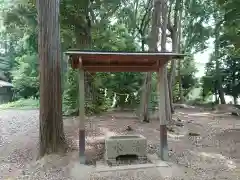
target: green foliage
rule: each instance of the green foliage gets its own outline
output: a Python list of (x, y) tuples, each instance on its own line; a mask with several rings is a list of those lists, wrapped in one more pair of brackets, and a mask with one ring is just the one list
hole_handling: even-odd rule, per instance
[(214, 94), (215, 92), (216, 94), (217, 86), (217, 79), (216, 75), (215, 68), (214, 56), (212, 54), (211, 57), (209, 61), (206, 65), (205, 70), (205, 77), (204, 75), (201, 79), (202, 89), (202, 93), (203, 99), (205, 99), (209, 97), (209, 96)]
[[(134, 104), (137, 100), (137, 99), (134, 94), (135, 92), (139, 91), (139, 90), (142, 85), (142, 75), (139, 73), (126, 72), (124, 73), (111, 73), (111, 74), (108, 79), (105, 80), (108, 80), (104, 82), (105, 87), (109, 90), (110, 93), (109, 93), (111, 96), (111, 92), (117, 94), (116, 99), (116, 106), (118, 107), (122, 107), (125, 105), (129, 106), (130, 105)], [(126, 97), (127, 99), (127, 101), (125, 103)], [(127, 95), (128, 96), (130, 97), (127, 98)]]
[(141, 50), (144, 51), (145, 49), (145, 45), (147, 44), (149, 32), (150, 32), (150, 28), (152, 4), (153, 0), (137, 0), (133, 1), (126, 1), (119, 9), (116, 14), (117, 18), (117, 23), (120, 24), (124, 24), (128, 32), (134, 37), (135, 37), (135, 41), (137, 41), (142, 44), (141, 45)]
[(78, 82), (78, 75), (77, 71), (72, 70), (74, 69), (69, 69), (66, 76), (67, 76), (64, 89), (65, 89), (63, 96), (63, 111), (64, 111), (66, 115), (70, 115), (78, 112)]
[(224, 29), (223, 40), (228, 41), (228, 43), (233, 44), (238, 50), (240, 47), (240, 35), (239, 31), (240, 27), (240, 1), (236, 0), (217, 0), (218, 4), (220, 5), (220, 9), (224, 15), (223, 14), (224, 23), (223, 21)]
[[(237, 52), (228, 48), (228, 50), (226, 47), (222, 48), (223, 55), (220, 60), (220, 72), (222, 76), (222, 85), (224, 88), (224, 92), (226, 95), (230, 95), (236, 98), (238, 98), (240, 90), (240, 78), (239, 74), (240, 70), (240, 63), (239, 65), (240, 56), (239, 52)], [(204, 99), (208, 98), (209, 96), (214, 94), (218, 94), (219, 88), (217, 83), (218, 81), (218, 75), (216, 72), (214, 57), (213, 54), (210, 60), (206, 65), (206, 69), (205, 76), (202, 77), (201, 81), (203, 90), (202, 95)]]
[(115, 51), (130, 51), (128, 52), (136, 51), (138, 47), (137, 48), (137, 44), (134, 40), (134, 37), (131, 36), (126, 29), (126, 26), (123, 24), (113, 24), (115, 25), (110, 25), (106, 28), (100, 28), (95, 31), (93, 31), (92, 35), (92, 39), (94, 43), (94, 49), (97, 50), (110, 51), (108, 50)]
[(184, 12), (186, 13), (184, 17), (183, 24), (183, 39), (184, 45), (183, 50), (185, 53), (194, 52), (198, 52), (203, 50), (207, 48), (207, 41), (211, 35), (213, 29), (212, 28), (210, 24), (208, 23), (212, 16), (213, 10), (213, 3), (212, 1), (204, 0), (186, 0), (184, 4), (185, 10)]
[(15, 109), (34, 109), (39, 108), (39, 100), (36, 98), (31, 98), (33, 97), (26, 99), (20, 99), (16, 101), (11, 102), (6, 104), (2, 104), (0, 105), (0, 109), (12, 109), (10, 108)]
[(20, 97), (27, 98), (32, 96), (37, 97), (39, 96), (39, 74), (37, 69), (38, 67), (36, 54), (31, 54), (33, 55), (27, 54), (16, 58), (17, 66), (13, 71), (12, 73), (13, 77), (12, 82), (14, 86), (15, 95), (16, 97)]
[[(71, 69), (69, 69), (67, 75), (67, 80), (65, 84), (65, 90), (63, 96), (63, 111), (65, 115), (76, 115), (78, 112), (79, 102), (78, 93), (78, 71)], [(105, 93), (103, 87), (102, 89), (102, 84), (99, 80), (101, 76), (101, 73), (97, 73), (93, 82), (92, 83), (92, 88), (94, 91), (93, 93), (92, 91), (93, 97), (91, 100), (86, 99), (85, 102), (85, 109), (87, 114), (96, 114), (107, 110), (110, 106), (109, 100), (105, 98)]]
[(0, 79), (3, 80), (7, 81), (9, 76), (9, 72), (11, 69), (11, 61), (6, 57), (0, 57), (0, 73), (1, 71), (0, 75)]
[[(117, 106), (122, 106), (130, 102), (134, 103), (133, 98), (135, 99), (135, 96), (131, 95), (140, 87), (135, 87), (140, 84), (134, 82), (139, 75), (135, 73), (97, 73), (94, 75), (90, 75), (93, 80), (90, 85), (85, 83), (86, 86), (90, 86), (93, 96), (90, 100), (86, 98), (85, 110), (89, 114), (94, 113), (98, 113), (107, 110), (110, 106), (113, 100), (113, 93), (117, 93)], [(136, 46), (133, 37), (130, 36), (126, 30), (123, 25), (109, 25), (109, 27), (105, 29), (99, 29), (92, 32), (92, 39), (95, 43), (94, 44), (94, 49), (120, 51), (136, 51)], [(68, 79), (65, 87), (64, 96), (64, 111), (67, 114), (76, 114), (78, 111), (78, 81), (77, 72), (72, 70), (68, 70)], [(119, 95), (121, 94), (131, 94), (129, 101), (125, 102), (126, 95)], [(105, 98), (104, 92), (106, 88), (109, 92)], [(86, 72), (86, 76), (89, 76), (90, 73)], [(128, 80), (131, 79), (131, 81)]]
[(195, 74), (197, 71), (193, 57), (194, 56), (188, 56), (182, 61), (181, 76), (182, 88), (184, 91), (184, 96), (186, 96), (198, 83), (197, 79), (195, 78)]
[(239, 73), (240, 69), (240, 52), (238, 52), (230, 51), (226, 57), (225, 58), (224, 65), (225, 63), (224, 74), (226, 75), (225, 78), (225, 93), (228, 95), (230, 95), (236, 98), (238, 98), (240, 94), (240, 77)]
[[(69, 48), (88, 49), (114, 51), (135, 51), (144, 50), (147, 43), (150, 27), (149, 23), (151, 19), (152, 1), (138, 0), (134, 1), (116, 0), (101, 1), (97, 0), (90, 1), (86, 0), (61, 0), (60, 5), (61, 41), (62, 52)], [(37, 16), (35, 0), (18, 0), (18, 3), (10, 4), (0, 2), (5, 29), (2, 30), (0, 38), (5, 50), (5, 53), (1, 56), (5, 58), (0, 62), (7, 62), (8, 67), (3, 67), (0, 63), (0, 68), (7, 72), (14, 85), (15, 97), (18, 98), (39, 97), (39, 78), (37, 58)], [(87, 71), (85, 77), (91, 79), (85, 82), (85, 86), (90, 89), (90, 95), (86, 94), (86, 102), (85, 107), (88, 114), (95, 113), (99, 113), (110, 108), (114, 99), (114, 94), (116, 94), (116, 107), (137, 107), (140, 103), (140, 92), (143, 82), (143, 73), (101, 73), (89, 74)], [(187, 0), (185, 5), (186, 9), (183, 32), (185, 44), (184, 52), (198, 51), (204, 49), (206, 45), (206, 41), (209, 37), (211, 31), (211, 27), (205, 27), (204, 23), (209, 20), (211, 7), (207, 1), (191, 1), (191, 4)], [(64, 84), (63, 99), (63, 110), (66, 115), (78, 113), (78, 73), (70, 68), (65, 68), (63, 79)], [(181, 74), (184, 93), (185, 96), (196, 84), (194, 63), (192, 58), (185, 58)], [(153, 78), (151, 98), (151, 107), (156, 106), (157, 101), (156, 88), (157, 81), (154, 73)], [(65, 67), (66, 63), (61, 63)]]
[[(219, 39), (220, 43), (219, 52), (220, 50), (220, 57), (217, 59), (213, 56), (211, 58), (209, 62), (206, 66), (206, 73), (202, 80), (203, 89), (203, 93), (204, 99), (210, 95), (219, 93), (219, 89), (218, 80), (219, 74), (220, 72), (222, 83), (220, 86), (222, 86), (225, 94), (233, 96), (235, 100), (239, 97), (240, 83), (240, 76), (239, 78), (240, 67), (239, 63), (240, 57), (240, 36), (239, 32), (240, 24), (239, 18), (240, 16), (239, 11), (240, 13), (240, 5), (238, 0), (216, 0), (217, 4), (214, 4), (215, 12), (218, 16), (220, 27), (218, 31), (220, 31), (220, 35)], [(218, 73), (216, 65), (217, 60), (220, 64), (220, 69)]]
[[(179, 78), (181, 78), (181, 86), (183, 93), (184, 98), (185, 96), (185, 100), (187, 100), (187, 97), (190, 92), (197, 86), (198, 86), (198, 80), (195, 76), (195, 74), (197, 71), (193, 57), (193, 56), (188, 55), (190, 56), (186, 56), (181, 62), (182, 62), (181, 65), (182, 66), (181, 68), (180, 77), (176, 77)], [(179, 79), (177, 79), (178, 81), (177, 80), (173, 89), (173, 93), (174, 99), (175, 102), (179, 101), (180, 97), (179, 96)]]
[(93, 83), (93, 90), (92, 107), (91, 105), (92, 109), (89, 111), (95, 113), (99, 113), (103, 112), (107, 110), (111, 107), (112, 103), (112, 99), (107, 96), (107, 90), (108, 90), (105, 85), (107, 78), (108, 80), (109, 74), (110, 73), (96, 73), (94, 77)]

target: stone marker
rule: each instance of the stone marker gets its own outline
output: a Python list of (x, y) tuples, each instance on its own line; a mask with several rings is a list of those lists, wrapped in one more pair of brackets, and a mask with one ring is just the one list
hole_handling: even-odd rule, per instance
[(116, 162), (116, 158), (119, 156), (128, 155), (134, 155), (138, 156), (138, 159), (147, 159), (147, 142), (146, 138), (141, 135), (117, 135), (115, 136), (107, 136), (105, 140), (105, 150), (106, 148), (105, 156), (105, 160), (110, 162), (113, 164), (117, 163)]

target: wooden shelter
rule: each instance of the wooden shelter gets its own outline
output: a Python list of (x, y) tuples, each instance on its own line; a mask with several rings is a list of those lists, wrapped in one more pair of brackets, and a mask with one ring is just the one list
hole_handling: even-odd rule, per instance
[(2, 104), (7, 103), (11, 101), (13, 96), (13, 85), (11, 83), (1, 80), (0, 81), (0, 104)]
[[(158, 80), (159, 102), (165, 102), (165, 92), (163, 72), (163, 67), (169, 60), (174, 59), (180, 59), (185, 56), (181, 54), (172, 53), (150, 52), (98, 52), (88, 51), (70, 50), (65, 53), (69, 56), (69, 60), (73, 69), (79, 69), (79, 116), (80, 120), (79, 127), (79, 149), (80, 163), (83, 164), (85, 163), (85, 129), (84, 90), (84, 71), (93, 72), (158, 72)], [(160, 151), (160, 155), (163, 160), (166, 160), (168, 156), (167, 140), (167, 136), (165, 107), (165, 103), (159, 103), (160, 134), (160, 142), (161, 146)]]

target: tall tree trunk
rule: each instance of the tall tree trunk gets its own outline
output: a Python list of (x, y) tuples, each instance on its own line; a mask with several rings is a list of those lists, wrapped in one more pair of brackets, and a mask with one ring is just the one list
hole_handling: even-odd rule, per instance
[[(90, 26), (89, 28), (87, 24), (84, 25), (85, 31), (84, 29), (85, 33), (81, 34), (77, 30), (75, 33), (77, 41), (76, 46), (77, 49), (82, 49), (87, 50), (91, 49), (91, 39)], [(86, 71), (84, 71), (84, 77), (85, 97), (86, 95), (85, 99), (86, 103), (87, 101), (91, 102), (93, 94), (92, 96), (92, 81), (94, 73), (90, 73)], [(75, 74), (78, 75), (78, 74), (79, 73)], [(87, 17), (86, 20), (87, 22)], [(75, 82), (78, 83), (80, 82)]]
[(219, 104), (218, 98), (218, 94), (216, 90), (214, 94), (215, 94), (215, 103), (218, 104)]
[[(151, 78), (150, 74), (146, 73), (145, 74), (145, 78), (143, 83), (143, 87), (141, 91), (141, 95), (140, 106), (138, 111), (138, 115), (141, 119), (141, 115), (142, 116), (146, 118), (143, 118), (143, 121), (149, 122), (149, 118), (147, 114), (148, 109), (147, 108), (149, 107), (145, 107), (146, 102), (149, 102), (150, 95), (149, 91), (151, 91), (151, 83), (148, 83), (152, 80), (148, 78)], [(148, 18), (147, 18), (152, 6), (152, 0), (148, 0), (147, 2), (147, 6), (146, 7), (145, 12), (142, 17), (140, 25), (137, 28), (141, 38), (141, 49), (144, 53), (145, 49), (146, 40), (145, 35), (146, 31), (148, 28), (148, 23), (149, 25)], [(139, 1), (136, 2), (135, 16), (137, 19), (137, 12)], [(144, 114), (145, 111), (145, 116)], [(147, 96), (149, 97), (146, 97)]]
[(179, 101), (180, 103), (184, 103), (183, 91), (182, 87), (182, 83), (181, 70), (181, 63), (179, 60), (178, 65), (178, 79), (179, 93)]
[[(238, 92), (236, 92), (236, 89), (235, 91), (237, 84), (236, 77), (237, 79), (236, 74), (237, 73), (234, 69), (233, 71), (232, 76), (232, 82), (233, 88), (232, 86), (233, 95), (234, 105), (237, 105), (238, 104), (237, 100), (238, 96)], [(237, 66), (235, 59), (234, 61), (234, 65), (236, 68), (236, 64)]]
[[(76, 29), (75, 34), (77, 42), (76, 43), (76, 48), (79, 49), (86, 50), (90, 50), (92, 45), (91, 42), (91, 21), (88, 15), (89, 11), (88, 6), (89, 8), (89, 1), (88, 3), (83, 6), (85, 7), (82, 7), (83, 17), (85, 17), (84, 25), (83, 23), (84, 30), (82, 29)], [(85, 98), (85, 102), (92, 103), (94, 103), (96, 100), (96, 96), (98, 95), (95, 90), (93, 86), (94, 77), (95, 73), (90, 73), (86, 71), (84, 71), (84, 76)], [(76, 76), (78, 76), (78, 73), (76, 73)], [(78, 84), (79, 82), (80, 81), (75, 82)]]
[[(146, 99), (145, 101), (146, 97), (145, 99), (146, 93), (146, 85), (147, 79), (148, 77), (146, 72), (145, 74), (145, 78), (143, 82), (142, 87), (143, 87), (139, 93), (141, 94), (140, 97), (140, 104), (137, 114), (139, 118), (142, 118), (144, 110), (144, 108), (145, 104), (144, 106)], [(141, 49), (143, 53), (145, 50), (145, 44), (144, 35), (140, 33), (142, 39), (141, 42)], [(145, 121), (148, 122), (149, 122), (147, 118)], [(144, 121), (144, 117), (142, 120)]]
[[(183, 1), (180, 1), (179, 15), (178, 24), (177, 22), (178, 32), (178, 52), (179, 54), (181, 50), (181, 46), (182, 32), (182, 23), (183, 7)], [(180, 103), (183, 103), (184, 99), (183, 95), (182, 84), (181, 72), (182, 68), (181, 63), (182, 65), (182, 61), (178, 60), (178, 77), (179, 83), (178, 81), (179, 87), (179, 97)]]
[[(169, 71), (168, 82), (169, 92), (170, 104), (171, 112), (174, 113), (173, 102), (173, 92), (172, 87), (173, 87), (175, 83), (174, 81), (176, 74), (176, 62), (173, 58), (173, 60), (171, 60), (170, 73)], [(172, 43), (172, 52), (177, 52), (177, 33), (174, 29), (171, 33)]]
[(145, 42), (144, 35), (141, 35), (142, 38), (141, 43), (141, 49), (143, 53), (145, 50)]
[[(171, 113), (169, 97), (168, 83), (167, 74), (167, 65), (163, 65), (165, 66), (161, 68), (158, 73), (158, 77), (159, 83), (158, 81), (159, 99), (159, 110), (160, 130), (160, 156), (162, 160), (168, 160), (168, 153), (167, 132), (167, 124), (170, 122), (171, 118)], [(161, 24), (161, 50), (162, 52), (166, 52), (166, 40), (167, 20), (167, 0), (161, 0), (161, 20), (160, 18)]]
[[(174, 20), (173, 25), (171, 25), (170, 18), (167, 19), (169, 19), (168, 24), (169, 27), (171, 27), (171, 31), (172, 47), (172, 52), (178, 53), (179, 51), (179, 45), (180, 41), (179, 37), (179, 28), (181, 28), (179, 21), (180, 21), (180, 14), (182, 1), (181, 0), (177, 0), (175, 4), (174, 13)], [(177, 63), (176, 65), (176, 60), (172, 60), (171, 63), (170, 74), (169, 72), (168, 81), (169, 91), (170, 103), (171, 111), (174, 112), (173, 103), (173, 92), (172, 88), (175, 84), (176, 71)]]
[(63, 127), (62, 112), (62, 104), (61, 81), (61, 69), (60, 46), (60, 38), (59, 15), (59, 0), (38, 0), (37, 3), (38, 13), (39, 33), (38, 46), (40, 66), (40, 132), (40, 156), (44, 156), (47, 152), (48, 153), (56, 152), (62, 149), (65, 144), (65, 139)]
[[(174, 113), (173, 102), (173, 92), (172, 88), (175, 82), (174, 81), (176, 74), (176, 62), (173, 58), (173, 60), (171, 60), (170, 73), (169, 71), (168, 82), (169, 92), (170, 104), (171, 112)], [(171, 33), (172, 41), (172, 52), (177, 52), (177, 33), (176, 31), (172, 31)]]
[(145, 76), (144, 85), (142, 97), (143, 97), (142, 103), (143, 109), (142, 117), (144, 122), (150, 122), (149, 111), (149, 105), (150, 101), (149, 103), (151, 92), (151, 88), (152, 74), (151, 72), (147, 72)]
[[(161, 3), (159, 0), (155, 0), (154, 2), (154, 6), (152, 16), (152, 23), (150, 37), (149, 46), (149, 50), (150, 52), (154, 52), (158, 51), (157, 46), (159, 31), (159, 21), (160, 15)], [(145, 82), (145, 89), (144, 87), (145, 93), (143, 103), (143, 121), (149, 122), (149, 101), (151, 93), (151, 86), (152, 74), (153, 73), (150, 72), (146, 73)]]
[(215, 53), (216, 70), (217, 80), (217, 86), (220, 100), (221, 104), (226, 104), (225, 97), (224, 98), (224, 93), (222, 85), (222, 77), (220, 69), (220, 65), (219, 58), (220, 58), (219, 54), (219, 50), (220, 46), (219, 48), (220, 42), (219, 43), (220, 27), (220, 21), (218, 20), (218, 16), (217, 12), (218, 11), (214, 12), (215, 26), (215, 51), (214, 49)]
[[(166, 47), (167, 33), (166, 35), (167, 27), (167, 22), (168, 24), (167, 17), (167, 7), (166, 0), (162, 0), (161, 5), (162, 6), (161, 11), (162, 16), (161, 14), (162, 19), (161, 24), (161, 50), (162, 52), (166, 52)], [(170, 97), (169, 88), (171, 89), (168, 84), (167, 71), (167, 67), (165, 64), (164, 71), (164, 77), (165, 85), (164, 83), (165, 91), (165, 96), (166, 118), (167, 122), (170, 122), (172, 118), (171, 105), (170, 101)]]
[(237, 105), (238, 104), (237, 99), (237, 97), (235, 96), (233, 97), (234, 101), (234, 105)]

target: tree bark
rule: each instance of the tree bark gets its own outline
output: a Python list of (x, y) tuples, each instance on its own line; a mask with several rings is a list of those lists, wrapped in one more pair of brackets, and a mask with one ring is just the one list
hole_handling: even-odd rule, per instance
[[(159, 88), (158, 88), (160, 92), (159, 93), (160, 97), (159, 98), (159, 109), (160, 129), (160, 156), (162, 160), (168, 160), (168, 153), (167, 132), (167, 124), (171, 121), (172, 117), (170, 105), (169, 96), (169, 91), (167, 75), (167, 65), (164, 65), (164, 67), (161, 67), (161, 69), (158, 74), (159, 78), (158, 79)], [(166, 44), (167, 36), (166, 32), (167, 28), (167, 4), (166, 0), (161, 0), (161, 50), (162, 52), (166, 52)]]
[[(152, 23), (150, 36), (149, 47), (149, 51), (152, 52), (156, 52), (158, 51), (157, 47), (159, 31), (159, 22), (161, 5), (161, 1), (159, 0), (155, 0), (154, 2), (154, 6), (152, 16)], [(153, 73), (150, 72), (146, 73), (145, 82), (145, 89), (144, 87), (145, 93), (143, 97), (144, 98), (143, 101), (143, 121), (149, 122), (149, 101), (151, 93), (151, 86), (152, 74)]]
[[(179, 21), (181, 20), (180, 17), (181, 5), (182, 1), (181, 0), (177, 0), (175, 5), (174, 12), (173, 26), (172, 24), (171, 26), (170, 18), (167, 19), (169, 19), (168, 26), (171, 27), (171, 31), (172, 47), (172, 52), (179, 52), (179, 45), (180, 41), (179, 30), (181, 27)], [(174, 112), (173, 103), (173, 92), (172, 88), (174, 85), (175, 84), (176, 70), (177, 67), (176, 60), (172, 60), (171, 63), (170, 74), (169, 72), (168, 81), (169, 91), (170, 105), (172, 113)]]
[[(84, 29), (75, 29), (76, 43), (76, 49), (88, 50), (91, 49), (92, 44), (91, 41), (92, 40), (91, 35), (91, 21), (88, 16), (89, 8), (88, 10), (89, 5), (89, 1), (88, 3), (83, 6), (85, 7), (80, 7), (83, 9), (81, 10), (83, 14), (82, 15), (84, 18), (84, 24), (82, 24)], [(95, 74), (96, 73), (90, 73), (86, 71), (84, 71), (84, 88), (85, 102), (92, 103), (94, 103), (96, 99), (96, 96), (94, 87), (93, 86), (92, 87)], [(75, 82), (79, 85), (79, 81)], [(78, 76), (77, 73), (74, 75)], [(79, 94), (78, 95), (79, 97)]]
[(218, 98), (218, 94), (216, 90), (215, 95), (215, 103), (218, 104), (219, 104)]
[(60, 46), (60, 38), (59, 15), (59, 0), (37, 0), (39, 32), (38, 46), (40, 66), (40, 132), (40, 156), (44, 156), (45, 154), (50, 153), (56, 152), (60, 150), (64, 147), (65, 143), (65, 139), (63, 127), (62, 112), (62, 104), (61, 81), (61, 69)]
[(234, 105), (237, 105), (238, 104), (237, 99), (238, 98), (234, 96), (233, 98), (234, 100)]
[[(171, 112), (174, 113), (173, 102), (173, 92), (172, 87), (173, 87), (175, 83), (174, 79), (175, 81), (176, 73), (176, 62), (173, 58), (173, 60), (171, 60), (170, 73), (169, 71), (168, 82), (169, 91), (170, 104)], [(177, 33), (174, 29), (171, 33), (172, 43), (172, 52), (177, 52)]]
[[(167, 27), (167, 22), (168, 24), (167, 18), (168, 20), (167, 13), (167, 5), (165, 0), (162, 0), (161, 5), (161, 15), (162, 19), (161, 28), (161, 50), (162, 52), (166, 52), (166, 47), (167, 33), (166, 35)], [(165, 117), (167, 122), (170, 122), (172, 118), (171, 106), (170, 97), (169, 89), (171, 89), (168, 84), (167, 71), (167, 66), (165, 66), (164, 69), (164, 82), (163, 86), (165, 87), (165, 98), (166, 110), (165, 108), (166, 113), (166, 117)]]
[[(183, 1), (180, 1), (179, 13), (179, 17), (177, 25), (178, 29), (178, 52), (179, 54), (181, 50), (181, 46), (182, 32), (182, 23), (183, 7)], [(178, 76), (179, 92), (179, 99), (180, 103), (183, 103), (184, 99), (183, 95), (182, 84), (181, 72), (182, 68), (182, 61), (178, 60)]]
[(221, 104), (226, 104), (225, 97), (224, 98), (224, 93), (222, 85), (222, 77), (220, 69), (220, 65), (219, 58), (220, 58), (219, 53), (219, 49), (220, 41), (219, 43), (220, 29), (220, 23), (218, 19), (217, 9), (214, 13), (215, 25), (215, 31), (214, 29), (215, 33), (214, 32), (215, 36), (215, 51), (214, 49), (215, 56), (216, 68), (217, 82), (217, 86), (220, 100)]
[[(237, 83), (236, 78), (237, 80), (236, 73), (237, 73), (235, 69), (234, 69), (232, 73), (232, 86), (233, 84), (232, 91), (234, 103), (234, 105), (237, 105), (238, 103), (237, 98), (238, 100), (238, 91), (237, 93), (235, 89), (237, 85)], [(234, 63), (233, 61), (235, 68), (237, 64), (235, 60), (234, 59)]]
[(149, 103), (151, 92), (151, 88), (152, 74), (151, 72), (147, 72), (145, 76), (144, 85), (145, 87), (142, 89), (144, 90), (142, 96), (143, 94), (143, 101), (142, 99), (143, 110), (142, 117), (144, 122), (150, 122), (149, 111), (149, 105), (150, 101)]

